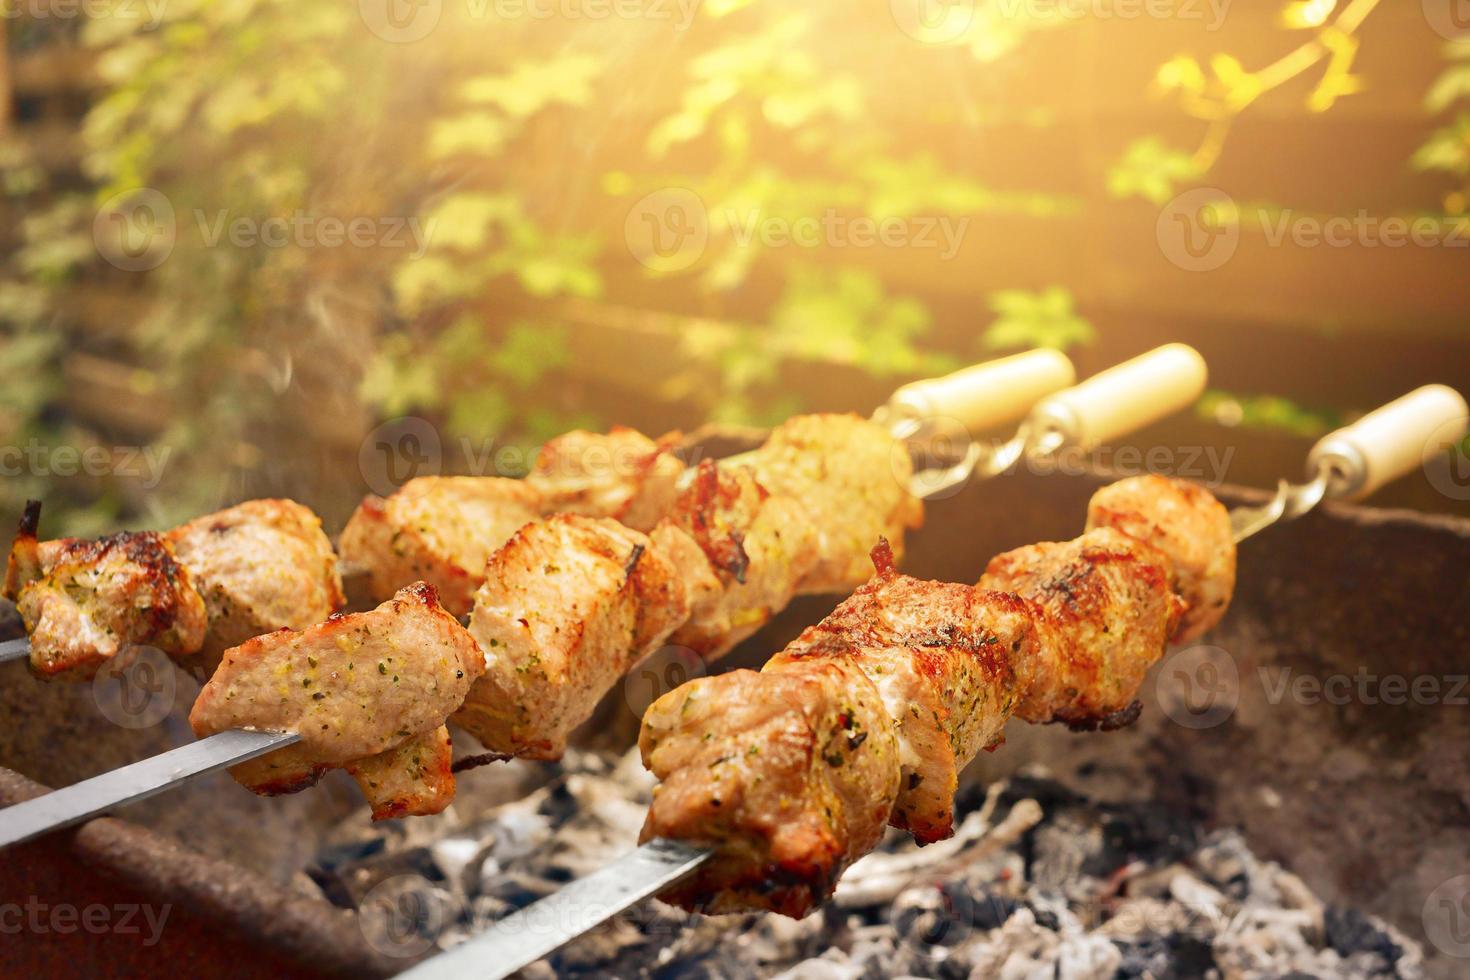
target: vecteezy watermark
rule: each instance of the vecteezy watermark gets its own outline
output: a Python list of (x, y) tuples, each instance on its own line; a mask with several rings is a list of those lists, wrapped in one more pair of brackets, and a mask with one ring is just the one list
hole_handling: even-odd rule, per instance
[(443, 464), (442, 442), (437, 428), (425, 419), (407, 416), (382, 423), (369, 433), (359, 447), (359, 468), (366, 484), (376, 495), (387, 496), (412, 479), (440, 474)]
[(17, 19), (23, 17), (29, 20), (68, 20), (82, 18), (90, 20), (133, 21), (152, 29), (161, 24), (169, 0), (0, 0), (0, 19)]
[(1260, 667), (1258, 672), (1268, 704), (1277, 705), (1289, 699), (1296, 704), (1345, 706), (1351, 704), (1400, 706), (1404, 705), (1465, 707), (1470, 704), (1470, 674), (1431, 675), (1377, 674), (1362, 666), (1352, 673), (1335, 673), (1323, 676), (1295, 672), (1292, 667), (1274, 668)]
[(707, 672), (705, 661), (693, 649), (671, 644), (662, 647), (644, 659), (624, 676), (624, 694), (627, 702), (636, 717), (641, 718), (651, 704), (666, 694), (693, 679), (704, 676)]
[(22, 475), (68, 477), (83, 475), (93, 477), (116, 476), (139, 480), (142, 488), (151, 490), (159, 485), (172, 451), (171, 447), (112, 447), (92, 446), (81, 448), (65, 445), (51, 446), (32, 438), (23, 446), (0, 446), (0, 476), (17, 477)]
[(1156, 223), (1156, 239), (1165, 257), (1179, 268), (1193, 272), (1215, 271), (1233, 258), (1244, 230), (1257, 232), (1268, 247), (1320, 248), (1470, 248), (1470, 217), (1380, 217), (1361, 210), (1349, 215), (1320, 216), (1286, 209), (1242, 208), (1226, 193), (1216, 188), (1195, 188), (1176, 197), (1162, 209)]
[(93, 935), (141, 935), (143, 947), (154, 947), (160, 940), (172, 907), (171, 903), (158, 906), (144, 903), (90, 904), (82, 906), (66, 903), (47, 904), (35, 896), (29, 896), (25, 902), (0, 902), (0, 935), (18, 935), (23, 933), (68, 935), (81, 932)]
[(1423, 15), (1431, 28), (1445, 38), (1452, 41), (1463, 41), (1470, 37), (1470, 4), (1463, 0), (1421, 0)]
[(1222, 191), (1212, 188), (1197, 188), (1177, 196), (1162, 210), (1156, 222), (1156, 239), (1166, 258), (1180, 268), (1190, 272), (1210, 271), (1220, 268), (1233, 257), (1240, 240), (1240, 226), (1232, 220), (1234, 202)]
[(433, 947), (447, 926), (458, 917), (460, 910), (451, 894), (418, 875), (406, 874), (384, 879), (367, 892), (359, 903), (358, 916), (359, 926), (368, 945), (383, 955), (398, 958), (418, 957)]
[(120, 727), (132, 729), (148, 728), (158, 724), (168, 717), (174, 707), (177, 687), (177, 673), (170, 658), (155, 647), (129, 644), (100, 667), (92, 682), (93, 699), (103, 716)]
[(1008, 22), (1023, 25), (1076, 22), (1085, 19), (1105, 21), (1172, 20), (1200, 23), (1206, 31), (1216, 31), (1223, 25), (1232, 0), (988, 0), (983, 6), (976, 0), (890, 0), (890, 11), (900, 31), (923, 43), (940, 45), (960, 42), (978, 27), (994, 30)]
[(1240, 677), (1236, 662), (1229, 652), (1220, 647), (1201, 645), (1176, 651), (1166, 659), (1156, 675), (1155, 690), (1157, 700), (1164, 714), (1179, 725), (1192, 729), (1207, 729), (1217, 727), (1234, 713), (1240, 698)]
[(201, 247), (214, 249), (225, 245), (239, 249), (271, 248), (328, 249), (346, 248), (407, 250), (414, 259), (426, 253), (433, 229), (433, 220), (426, 223), (416, 216), (351, 216), (315, 215), (299, 209), (290, 215), (261, 217), (232, 214), (228, 209), (194, 209), (182, 225), (169, 198), (154, 188), (140, 188), (116, 194), (103, 203), (93, 221), (93, 241), (101, 257), (123, 271), (149, 271), (165, 263), (185, 235), (193, 234)]
[(146, 271), (159, 267), (171, 254), (176, 243), (177, 231), (175, 213), (171, 203), (163, 193), (151, 188), (140, 188), (116, 194), (106, 200), (93, 219), (93, 238), (98, 251), (107, 262), (124, 271)]
[(1032, 474), (1082, 476), (1100, 471), (1108, 471), (1119, 478), (1156, 474), (1188, 479), (1213, 489), (1224, 484), (1237, 447), (1195, 446), (1112, 446), (1104, 445), (1091, 448), (1068, 446), (1049, 454), (1025, 457), (1023, 465)]
[(361, 248), (410, 249), (411, 258), (419, 258), (425, 253), (432, 230), (432, 219), (427, 226), (416, 216), (351, 217), (319, 216), (298, 210), (288, 217), (258, 218), (232, 215), (226, 208), (212, 212), (196, 209), (193, 214), (200, 240), (206, 247), (215, 248), (223, 241), (236, 248), (247, 249), (259, 246), (270, 248), (294, 247), (307, 249), (352, 247)]
[(969, 217), (925, 216), (875, 218), (863, 215), (845, 215), (830, 207), (818, 214), (793, 217), (768, 214), (757, 208), (748, 209), (726, 208), (712, 214), (698, 195), (685, 188), (666, 188), (643, 196), (630, 209), (624, 222), (625, 240), (631, 253), (640, 263), (657, 272), (666, 273), (687, 270), (703, 256), (714, 230), (727, 237), (734, 247), (860, 249), (878, 248), (935, 250), (942, 261), (954, 259), (969, 227)]
[(1470, 959), (1470, 875), (1460, 875), (1444, 882), (1434, 889), (1425, 900), (1421, 915), (1426, 936), (1437, 949), (1449, 956), (1462, 959)]
[[(473, 22), (492, 20), (497, 22), (538, 21), (600, 22), (614, 20), (631, 20), (671, 24), (675, 30), (687, 30), (694, 20), (702, 0), (453, 0), (463, 6), (463, 19)], [(426, 39), (441, 24), (446, 6), (443, 0), (359, 0), (359, 15), (371, 33), (389, 43), (408, 44)]]
[[(1470, 706), (1470, 674), (1381, 674), (1359, 666), (1355, 671), (1320, 674), (1301, 672), (1291, 666), (1259, 666), (1254, 673), (1266, 704), (1273, 706), (1289, 703), (1308, 707), (1326, 705), (1340, 707), (1351, 705), (1402, 707), (1406, 705), (1460, 707)], [(1164, 661), (1155, 678), (1157, 701), (1167, 717), (1184, 727), (1195, 729), (1215, 728), (1227, 721), (1239, 706), (1243, 688), (1241, 674), (1235, 658), (1225, 649), (1213, 646), (1195, 646), (1175, 652)]]
[(1435, 488), (1450, 499), (1462, 501), (1470, 500), (1470, 434), (1467, 434), (1467, 419), (1445, 421), (1431, 436), (1425, 445), (1423, 463), (1426, 477)]
[[(556, 453), (548, 460), (539, 455), (537, 450), (520, 445), (499, 443), (493, 438), (460, 437), (450, 445), (458, 451), (455, 471), (474, 476), (518, 476), (526, 474), (533, 462), (547, 477), (589, 484), (643, 476), (647, 473), (651, 455), (665, 449), (595, 437), (579, 442), (558, 444)], [(439, 475), (445, 471), (446, 445), (437, 427), (426, 418), (406, 416), (381, 423), (364, 438), (359, 448), (359, 468), (365, 482), (375, 494), (387, 497), (408, 481), (421, 477)], [(696, 450), (681, 454), (687, 466), (697, 465), (701, 454)]]

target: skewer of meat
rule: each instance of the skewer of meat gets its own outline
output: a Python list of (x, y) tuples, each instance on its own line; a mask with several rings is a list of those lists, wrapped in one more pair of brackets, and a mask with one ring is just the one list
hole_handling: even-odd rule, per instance
[[(262, 777), (262, 765), (251, 765), (240, 771), (241, 780), (265, 793), (305, 786), (324, 768), (341, 764), (359, 778), (378, 815), (397, 815), (438, 812), (453, 792), (453, 780), (445, 779), (448, 745), (441, 718), (449, 713), (443, 710), (438, 724), (427, 731), (393, 729), (395, 752), (384, 751), (370, 761), (340, 759), (329, 753), (321, 765), (306, 764), (307, 748), (280, 753), (289, 764), (282, 764), (283, 777)], [(902, 402), (908, 411), (917, 403), (939, 413), (961, 414), (977, 426), (1019, 416), (1038, 397), (1070, 379), (1072, 367), (1060, 354), (1037, 352), (977, 366), (944, 379), (907, 386), (895, 398), (895, 407)], [(590, 445), (631, 447), (636, 455), (640, 444), (625, 430), (606, 437), (575, 433), (543, 455), (548, 460), (537, 466), (543, 482), (536, 495), (574, 508), (609, 509), (626, 517), (650, 509), (649, 499), (647, 473), (655, 474), (661, 487), (669, 471), (661, 456), (650, 464), (633, 467), (639, 476), (631, 482), (619, 482), (619, 472), (607, 473), (572, 473), (566, 458), (575, 457), (573, 442), (585, 449)], [(433, 507), (418, 501), (402, 513), (410, 515), (421, 531), (438, 521), (434, 535), (425, 535), (422, 539), (454, 544), (456, 521), (464, 534), (474, 536), (476, 520), (486, 520), (495, 516), (491, 501), (514, 483), (509, 480), (461, 480), (453, 478), (436, 482), (427, 496), (444, 500), (446, 490), (458, 501), (450, 507)], [(283, 641), (280, 635), (273, 635), (273, 641), (241, 645), (229, 671), (221, 671), (220, 685), (230, 685), (239, 674), (255, 671), (284, 671), (293, 660), (279, 648), (310, 648), (319, 638), (315, 633), (331, 633), (341, 641), (363, 618), (392, 616), (381, 607), (373, 612), (334, 619), (313, 629), (300, 630), (311, 635)], [(193, 745), (189, 764), (181, 764), (163, 777), (162, 758), (143, 764), (159, 763), (161, 782), (169, 782), (248, 758), (268, 749), (305, 741), (300, 732), (274, 733), (256, 745), (247, 738), (203, 739), (225, 747), (213, 752)], [(7, 584), (14, 595), (39, 594), (51, 569), (42, 565), (38, 551), (45, 552), (48, 545), (36, 545), (33, 510), (13, 553)], [(223, 548), (210, 548), (209, 528), (219, 530), (222, 515), (216, 514), (163, 537), (162, 547), (168, 557), (175, 558), (171, 536), (179, 536), (181, 543), (202, 556), (201, 565), (212, 574), (229, 564), (221, 561)], [(717, 621), (724, 606), (718, 593), (724, 584), (715, 578), (712, 590), (708, 581), (696, 591), (700, 613)], [(565, 516), (566, 523), (597, 523), (606, 535), (629, 537), (639, 533), (604, 518)], [(197, 711), (197, 730), (208, 733), (218, 704), (207, 697), (200, 700), (207, 706)], [(119, 636), (119, 643), (163, 639), (162, 629), (133, 629), (130, 636)], [(428, 551), (432, 561), (445, 567), (465, 552), (442, 549)], [(175, 575), (176, 592), (186, 599), (195, 591), (186, 571)], [(438, 595), (432, 588), (415, 590), (423, 605), (442, 609)], [(176, 646), (175, 654), (188, 655), (204, 642), (196, 635)], [(82, 595), (91, 614), (106, 606), (103, 595)], [(660, 598), (650, 594), (645, 597), (648, 608), (637, 615), (642, 620), (652, 616)], [(87, 669), (95, 670), (112, 651), (94, 651)], [(831, 429), (858, 429), (856, 420), (832, 419)], [(121, 793), (117, 799), (126, 798), (124, 779), (113, 779), (109, 793)], [(904, 500), (897, 488), (886, 497), (879, 491), (878, 500)], [(331, 595), (340, 595), (334, 568), (331, 570)], [(281, 717), (262, 720), (262, 726), (280, 726), (285, 721)], [(391, 607), (401, 607), (401, 592), (384, 602)], [(319, 689), (311, 695), (320, 695), (319, 702), (332, 697), (332, 692)], [(656, 556), (638, 563), (645, 567), (657, 566)], [(381, 632), (384, 622), (369, 624), (373, 632)], [(319, 538), (320, 548), (306, 552), (326, 551), (325, 538)], [(382, 770), (389, 764), (395, 765), (390, 778)], [(360, 714), (370, 710), (370, 705), (355, 705)], [(193, 632), (200, 632), (196, 606)], [(668, 588), (664, 600), (678, 593), (678, 589)], [(285, 563), (279, 557), (274, 570), (281, 570)], [(222, 598), (221, 609), (228, 611), (236, 604), (226, 605)], [(126, 606), (129, 597), (115, 592)], [(471, 681), (480, 671), (466, 671)], [(371, 792), (387, 785), (391, 792)], [(838, 444), (838, 450), (848, 451), (852, 446)], [(893, 529), (896, 534), (904, 529), (904, 522)], [(753, 629), (752, 623), (741, 623), (743, 629)], [(985, 398), (976, 397), (975, 391), (985, 391)], [(896, 514), (908, 514), (900, 507), (895, 507)], [(443, 704), (459, 704), (459, 697)], [(296, 507), (285, 500), (278, 505)], [(52, 819), (43, 815), (42, 825)], [(234, 736), (244, 735), (240, 730), (234, 730)], [(74, 799), (81, 799), (84, 793), (78, 792)], [(417, 495), (406, 494), (411, 502)], [(661, 490), (650, 497), (660, 498)], [(247, 563), (242, 572), (251, 572)], [(634, 538), (635, 551), (640, 546)]]
[(886, 824), (910, 830), (921, 843), (951, 834), (956, 775), (979, 749), (998, 746), (1007, 717), (1107, 730), (1135, 718), (1137, 687), (1171, 640), (1189, 640), (1211, 629), (1225, 613), (1233, 589), (1235, 545), (1275, 522), (1300, 516), (1325, 497), (1357, 498), (1417, 468), (1432, 436), (1455, 442), (1466, 432), (1466, 402), (1449, 388), (1422, 388), (1319, 442), (1308, 459), (1312, 479), (1301, 485), (1282, 484), (1269, 505), (1228, 511), (1199, 486), (1155, 476), (1125, 480), (1099, 490), (1088, 506), (1088, 531), (1076, 540), (1026, 546), (995, 558), (976, 586), (921, 581), (897, 573), (881, 543), (872, 556), (878, 574), (821, 623), (807, 630), (759, 672), (742, 671), (694, 680), (659, 699), (646, 711), (639, 749), (659, 781), (638, 850), (407, 972), (406, 976), (504, 978), (655, 891), (673, 904), (710, 913), (763, 909), (801, 917), (830, 895), (843, 869), (877, 844)]
[[(501, 589), (516, 567), (522, 591), (506, 591), (500, 608), (484, 595), (485, 630), (472, 617), (469, 637), (480, 640), (486, 675), (475, 682), (456, 721), (476, 715), (475, 692), (490, 678), (505, 678), (541, 666), (549, 705), (562, 710), (537, 709), (521, 728), (489, 713), (488, 731), (511, 738), (513, 753), (550, 758), (579, 711), (589, 710), (606, 685), (635, 660), (650, 638), (691, 623), (718, 624), (711, 652), (728, 645), (728, 631), (748, 628), (746, 599), (761, 601), (742, 588), (762, 579), (747, 559), (765, 553), (748, 545), (746, 517), (765, 513), (759, 482), (746, 468), (725, 472), (708, 464), (686, 491), (692, 510), (682, 529), (672, 522), (647, 539), (611, 520), (564, 515), (525, 527), (499, 556), (504, 568), (483, 589)], [(292, 650), (306, 650), (308, 669), (316, 646), (359, 634), (382, 634), (393, 613), (381, 608), (373, 613), (349, 615), (303, 631), (273, 634), (232, 651), (190, 719), (204, 739), (175, 753), (189, 753), (190, 765), (172, 765), (169, 753), (104, 776), (107, 793), (94, 793), (88, 781), (50, 796), (30, 813), (14, 808), (0, 820), (0, 845), (28, 838), (128, 800), (131, 773), (140, 773), (160, 785), (187, 778), (205, 767), (233, 765), (263, 750), (242, 736), (255, 729), (270, 749), (304, 745), (278, 755), (287, 762), (272, 774), (267, 763), (239, 769), (240, 780), (264, 793), (303, 787), (324, 769), (341, 766), (357, 775), (380, 817), (437, 811), (448, 801), (447, 744), (439, 729), (455, 698), (435, 700), (435, 725), (395, 726), (391, 714), (375, 716), (370, 701), (351, 702), (353, 695), (339, 684), (287, 686), (275, 695), (291, 702), (318, 701), (312, 711), (350, 719), (355, 737), (381, 749), (364, 760), (326, 749), (315, 731), (303, 731), (305, 714), (282, 713), (281, 705), (261, 702), (241, 715), (241, 702), (217, 693), (228, 685), (266, 688), (302, 669)], [(1173, 393), (1187, 395), (1174, 405), (1156, 402), (1132, 418), (1137, 425), (1193, 399), (1204, 380), (1197, 354), (1168, 350), (1100, 375), (1082, 388), (1110, 387), (1136, 398), (1139, 377), (1154, 375), (1162, 359), (1189, 370), (1195, 380)], [(704, 562), (714, 591), (686, 590), (684, 576), (660, 574), (655, 536), (682, 543), (683, 560)], [(556, 573), (536, 543), (570, 546), (566, 559), (586, 566), (553, 595), (524, 589)], [(534, 613), (547, 647), (521, 643), (522, 662), (514, 658), (512, 644), (495, 635), (497, 628), (531, 631)], [(447, 629), (439, 649), (424, 652), (412, 668), (426, 656), (444, 663), (459, 655), (461, 637)], [(414, 590), (423, 605), (439, 607), (430, 587)], [(720, 596), (742, 595), (736, 616)], [(1024, 423), (1016, 441), (1033, 443), (1032, 426)], [(821, 483), (813, 488), (813, 500), (833, 490)], [(887, 480), (894, 483), (893, 458), (908, 460), (891, 452)], [(820, 471), (828, 483), (841, 466)], [(528, 598), (550, 604), (539, 614)], [(891, 489), (865, 498), (888, 501)], [(692, 614), (701, 608), (713, 618), (699, 621)], [(741, 492), (723, 493), (723, 483)], [(391, 671), (385, 657), (378, 668)]]
[[(0, 661), (29, 654), (33, 671), (42, 677), (86, 680), (128, 643), (156, 646), (208, 678), (225, 650), (270, 629), (305, 627), (321, 621), (344, 605), (341, 578), (332, 549), (314, 513), (288, 500), (256, 500), (203, 517), (166, 533), (126, 533), (95, 541), (38, 541), (39, 503), (29, 507), (10, 557), (3, 594), (17, 603), (32, 640), (0, 646)], [(570, 432), (544, 446), (528, 479), (426, 477), (411, 481), (389, 498), (370, 497), (357, 509), (340, 538), (344, 566), (366, 569), (370, 591), (377, 602), (389, 601), (399, 589), (421, 579), (436, 586), (443, 606), (456, 616), (468, 615), (488, 558), (522, 525), (560, 511), (621, 520), (636, 530), (650, 530), (673, 500), (684, 465), (672, 453), (673, 436), (657, 441), (619, 427), (608, 434)], [(894, 395), (894, 406), (926, 405), (933, 411), (959, 414), (977, 427), (1013, 420), (1044, 395), (1071, 383), (1071, 362), (1055, 351), (1032, 351), (905, 387)]]

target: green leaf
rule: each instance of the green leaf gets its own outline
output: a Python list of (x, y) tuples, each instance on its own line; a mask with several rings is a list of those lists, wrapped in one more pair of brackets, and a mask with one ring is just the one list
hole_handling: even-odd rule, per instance
[(1124, 156), (1109, 172), (1107, 186), (1109, 194), (1117, 198), (1142, 197), (1157, 205), (1162, 205), (1175, 195), (1177, 184), (1198, 180), (1203, 174), (1189, 153), (1167, 146), (1154, 136), (1133, 141)]
[(1066, 351), (1075, 346), (1091, 344), (1096, 338), (1096, 331), (1090, 322), (1075, 313), (1070, 292), (1060, 286), (1052, 286), (1038, 293), (1032, 293), (1020, 290), (1003, 290), (990, 294), (990, 307), (998, 316), (985, 330), (981, 339), (982, 348), (990, 351), (1043, 347)]

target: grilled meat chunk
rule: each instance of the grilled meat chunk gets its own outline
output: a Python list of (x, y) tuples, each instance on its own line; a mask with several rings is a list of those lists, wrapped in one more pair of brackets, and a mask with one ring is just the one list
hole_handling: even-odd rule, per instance
[(558, 759), (564, 751), (568, 733), (588, 718), (599, 700), (634, 663), (657, 648), (689, 613), (684, 587), (668, 557), (644, 535), (611, 520), (564, 514), (526, 525), (488, 563), (486, 581), (477, 595), (469, 629), (485, 653), (486, 669), (453, 719), (492, 751), (536, 759)]
[(817, 533), (817, 562), (798, 587), (801, 593), (846, 593), (867, 580), (869, 572), (868, 553), (881, 537), (891, 541), (901, 559), (905, 531), (923, 524), (923, 502), (908, 491), (913, 465), (906, 449), (882, 426), (854, 415), (817, 414), (798, 416), (778, 426), (757, 453), (753, 464), (759, 483), (772, 493), (801, 502), (810, 525)]
[(189, 522), (167, 533), (167, 537), (203, 599), (210, 621), (202, 650), (192, 663), (212, 674), (225, 650), (258, 635), (286, 627), (298, 629), (323, 621), (344, 603), (334, 552), (317, 516), (307, 508), (290, 500), (254, 500)]
[(1223, 616), (1233, 595), (1236, 571), (1236, 551), (1228, 511), (1212, 494), (1195, 484), (1154, 474), (1121, 480), (1099, 490), (1089, 503), (1087, 528), (1112, 527), (1163, 552), (1172, 563), (1176, 591), (1187, 605), (1173, 640), (1179, 643), (1191, 641), (1215, 626)]
[(455, 798), (455, 780), (452, 771), (452, 749), (448, 729), (442, 725), (436, 729), (410, 739), (380, 754), (349, 763), (344, 767), (356, 782), (371, 806), (374, 821), (410, 816), (432, 815), (443, 811)]
[[(872, 554), (879, 573), (820, 624), (807, 630), (758, 675), (743, 671), (691, 682), (660, 698), (646, 711), (640, 745), (645, 763), (660, 780), (642, 834), (685, 840), (715, 849), (715, 858), (661, 897), (683, 907), (711, 912), (766, 909), (800, 917), (829, 894), (843, 868), (876, 842), (875, 822), (907, 828), (923, 843), (950, 834), (956, 775), (981, 748), (997, 744), (1008, 716), (1105, 728), (1132, 720), (1136, 690), (1174, 632), (1186, 603), (1173, 591), (1178, 577), (1168, 553), (1111, 526), (1092, 529), (1074, 541), (1026, 546), (994, 559), (978, 587), (917, 581), (894, 573), (892, 555), (882, 546)], [(1143, 509), (1132, 518), (1153, 537), (1179, 548), (1196, 513), (1177, 504), (1189, 492), (1160, 486), (1158, 510)], [(842, 743), (836, 736), (851, 727), (847, 754), (833, 755), (825, 771), (813, 760)], [(1182, 552), (1206, 570), (1221, 567), (1204, 552)], [(869, 745), (892, 758), (864, 757)]]
[(557, 437), (542, 446), (526, 482), (541, 496), (544, 513), (563, 512), (586, 516), (612, 518), (640, 532), (650, 532), (667, 511), (676, 496), (678, 480), (685, 466), (671, 451), (678, 434), (671, 434), (656, 441), (630, 428), (615, 427), (607, 434), (576, 430)]
[(788, 498), (770, 495), (747, 468), (721, 468), (707, 460), (700, 464), (693, 482), (672, 505), (669, 515), (651, 537), (680, 565), (680, 577), (690, 585), (690, 616), (673, 634), (671, 642), (688, 647), (709, 660), (722, 655), (758, 629), (790, 601), (798, 584), (816, 561), (815, 535), (801, 506)]
[(87, 679), (127, 644), (151, 645), (177, 658), (196, 653), (203, 644), (207, 627), (206, 609), (185, 566), (179, 562), (169, 542), (157, 532), (125, 532), (94, 540), (66, 539), (38, 543), (34, 534), (40, 511), (39, 505), (29, 508), (10, 555), (6, 579), (6, 596), (16, 602), (31, 641), (31, 668), (40, 675)]
[(1018, 548), (992, 559), (979, 585), (983, 588), (1015, 593), (1041, 607), (1038, 625), (1045, 639), (1036, 662), (1037, 679), (1016, 713), (1030, 722), (1062, 721), (1076, 727), (1107, 725), (1129, 708), (1148, 668), (1158, 660), (1174, 632), (1184, 604), (1172, 590), (1169, 561), (1160, 551), (1112, 528), (1099, 528), (1069, 542), (1050, 542)]
[(461, 477), (421, 477), (408, 482), (389, 498), (368, 496), (351, 517), (339, 541), (343, 561), (369, 570), (369, 589), (375, 601), (384, 601), (405, 585), (422, 580), (436, 587), (444, 608), (458, 617), (470, 613), (475, 591), (484, 580), (485, 561), (523, 525), (539, 516), (541, 499), (525, 481), (499, 478)]
[(226, 651), (221, 665), (202, 690), (190, 714), (190, 724), (199, 737), (234, 728), (300, 733), (303, 741), (232, 768), (232, 776), (252, 790), (265, 795), (296, 791), (315, 782), (323, 772), (379, 755), (440, 728), (484, 669), (484, 659), (470, 634), (439, 605), (432, 586), (415, 583), (372, 611), (337, 616), (301, 631), (281, 629)]
[(820, 623), (808, 629), (768, 664), (766, 671), (787, 670), (787, 665), (820, 659), (850, 660), (878, 689), (893, 725), (902, 771), (902, 786), (891, 817), (893, 825), (910, 831), (923, 844), (946, 838), (953, 833), (953, 799), (960, 769), (980, 750), (1000, 742), (1005, 722), (1034, 682), (1034, 662), (1040, 654), (1041, 639), (1031, 605), (1015, 596), (955, 584), (924, 581), (895, 573), (888, 548), (881, 546), (873, 553), (880, 572)]
[(660, 779), (641, 837), (668, 837), (719, 849), (716, 857), (689, 880), (660, 895), (666, 902), (714, 914), (760, 907), (798, 918), (829, 896), (841, 871), (879, 841), (900, 780), (892, 728), (875, 687), (847, 661), (803, 662), (783, 671), (740, 671), (694, 680), (659, 699), (646, 712), (639, 744), (645, 765)]

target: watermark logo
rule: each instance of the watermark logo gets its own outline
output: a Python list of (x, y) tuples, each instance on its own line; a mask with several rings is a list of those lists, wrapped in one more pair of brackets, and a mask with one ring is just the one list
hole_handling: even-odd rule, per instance
[(1437, 428), (1425, 445), (1423, 463), (1425, 474), (1430, 483), (1448, 498), (1461, 501), (1470, 500), (1470, 437), (1467, 433), (1467, 419), (1449, 420)]
[(895, 924), (900, 944), (927, 958), (945, 958), (951, 948), (964, 941), (975, 930), (977, 909), (969, 891), (962, 887), (946, 887), (945, 883), (936, 881), (913, 896), (917, 900), (905, 906), (896, 916)]
[(1470, 875), (1461, 875), (1446, 881), (1433, 890), (1426, 900), (1422, 910), (1422, 921), (1427, 938), (1440, 952), (1455, 958), (1470, 959)]
[(944, 45), (956, 43), (970, 31), (975, 22), (976, 0), (890, 0), (890, 10), (895, 23), (902, 32), (920, 43), (936, 45)]
[(437, 27), (442, 14), (443, 0), (359, 0), (359, 13), (368, 30), (380, 39), (397, 44), (413, 43), (424, 39)]
[(1234, 255), (1239, 243), (1240, 229), (1238, 222), (1228, 219), (1236, 211), (1234, 201), (1223, 191), (1213, 188), (1197, 188), (1178, 195), (1161, 211), (1156, 223), (1156, 238), (1165, 257), (1179, 268), (1193, 272), (1213, 271), (1225, 265)]
[(457, 913), (453, 897), (419, 875), (398, 875), (383, 880), (367, 892), (359, 904), (358, 924), (368, 945), (382, 955), (397, 958), (417, 957), (429, 951)]
[(158, 724), (168, 717), (175, 704), (177, 674), (172, 662), (166, 654), (152, 646), (130, 645), (104, 663), (93, 679), (92, 692), (94, 700), (103, 716), (120, 727), (131, 729), (147, 728)]
[(97, 478), (113, 476), (140, 481), (141, 488), (150, 490), (156, 488), (162, 480), (172, 449), (167, 446), (118, 446), (114, 447), (92, 446), (81, 448), (65, 445), (47, 445), (33, 438), (23, 446), (0, 446), (0, 476), (16, 477), (28, 474), (34, 476), (74, 477), (80, 475)]
[(50, 904), (43, 902), (36, 896), (30, 896), (24, 903), (14, 902), (0, 903), (0, 935), (18, 935), (24, 933), (35, 935), (85, 933), (91, 935), (142, 935), (141, 946), (152, 947), (158, 944), (172, 909), (171, 903), (155, 906), (150, 904), (124, 903), (109, 905), (94, 903), (79, 907), (69, 903)]
[(1235, 256), (1244, 229), (1253, 231), (1267, 248), (1336, 248), (1396, 249), (1405, 247), (1470, 249), (1470, 217), (1398, 216), (1380, 217), (1362, 209), (1351, 214), (1317, 215), (1288, 209), (1240, 208), (1225, 192), (1212, 188), (1199, 188), (1181, 194), (1162, 209), (1156, 223), (1156, 238), (1165, 257), (1176, 266), (1192, 273), (1219, 270)]
[(135, 22), (147, 29), (156, 29), (164, 18), (168, 0), (0, 0), (0, 19), (17, 19), (23, 17), (33, 21), (86, 19), (91, 20), (108, 20), (114, 22)]
[(946, 499), (959, 493), (972, 477), (977, 458), (972, 438), (963, 423), (952, 417), (930, 415), (913, 418), (918, 427), (915, 436), (905, 440), (894, 440), (890, 452), (890, 461), (893, 474), (913, 495), (929, 500)]
[(705, 676), (707, 669), (704, 660), (694, 650), (678, 645), (665, 645), (635, 666), (625, 677), (623, 686), (625, 698), (634, 715), (641, 718), (653, 702), (691, 680)]
[(672, 273), (689, 269), (703, 256), (709, 241), (709, 214), (701, 198), (692, 191), (684, 188), (665, 188), (646, 195), (635, 203), (626, 216), (624, 230), (626, 243), (634, 258), (649, 269), (659, 273)]
[(436, 475), (441, 472), (443, 463), (442, 443), (437, 428), (424, 418), (406, 416), (385, 422), (373, 429), (361, 443), (358, 457), (360, 472), (366, 484), (376, 495), (389, 496), (405, 483), (418, 477)]
[(93, 241), (100, 255), (114, 267), (131, 272), (149, 271), (159, 266), (171, 255), (177, 239), (176, 216), (172, 205), (164, 194), (151, 188), (139, 188), (114, 195), (105, 201), (95, 216), (93, 226)]
[(1432, 29), (1448, 40), (1459, 42), (1470, 38), (1470, 0), (1422, 0), (1422, 9), (1424, 17)]
[(1162, 711), (1173, 721), (1186, 728), (1201, 730), (1216, 727), (1228, 720), (1234, 712), (1240, 698), (1240, 676), (1235, 660), (1228, 651), (1214, 646), (1200, 645), (1177, 651), (1165, 661), (1156, 676), (1156, 697)]

